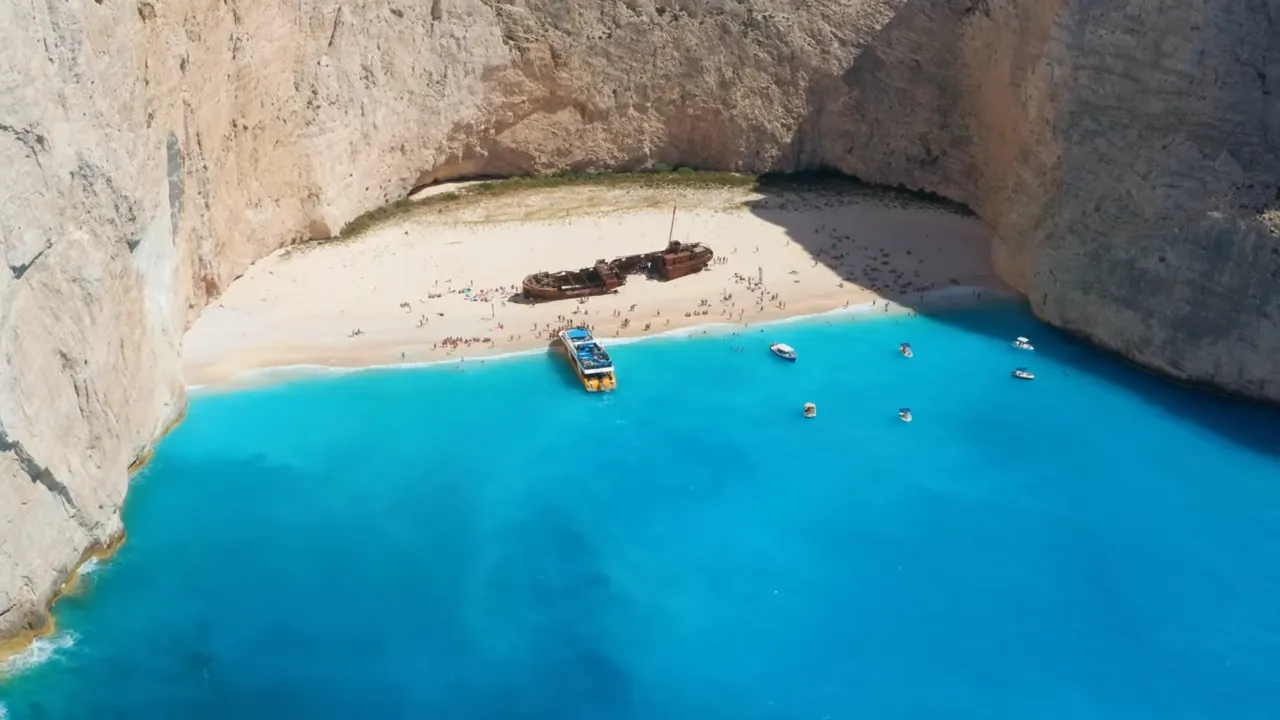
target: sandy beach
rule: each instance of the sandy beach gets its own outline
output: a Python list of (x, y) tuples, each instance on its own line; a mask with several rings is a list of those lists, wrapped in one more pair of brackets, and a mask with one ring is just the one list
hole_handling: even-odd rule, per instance
[[(975, 218), (897, 195), (860, 192), (761, 192), (747, 189), (633, 188), (566, 186), (471, 197), (426, 207), (353, 239), (301, 245), (279, 251), (255, 264), (206, 309), (184, 338), (183, 360), (190, 385), (222, 385), (255, 370), (301, 365), (347, 367), (429, 362), (546, 348), (555, 330), (570, 324), (587, 324), (605, 341), (711, 324), (751, 324), (875, 303), (887, 312), (909, 310), (946, 288), (1001, 288), (990, 269), (990, 230)], [(632, 276), (616, 294), (533, 305), (514, 300), (523, 276), (537, 271), (581, 268), (601, 259), (661, 249), (667, 241), (675, 207), (674, 239), (708, 244), (718, 257), (703, 273), (665, 283)], [(953, 303), (964, 292), (940, 294)]]

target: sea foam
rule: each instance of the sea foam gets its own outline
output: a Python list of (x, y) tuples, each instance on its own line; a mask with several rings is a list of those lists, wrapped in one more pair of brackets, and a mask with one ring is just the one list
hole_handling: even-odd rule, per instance
[(78, 575), (85, 577), (93, 574), (100, 570), (107, 564), (106, 560), (91, 556), (78, 568)]
[(29, 646), (19, 653), (0, 661), (0, 677), (11, 677), (21, 674), (39, 666), (44, 663), (57, 657), (64, 651), (74, 646), (79, 638), (75, 632), (57, 632), (50, 636), (36, 638)]

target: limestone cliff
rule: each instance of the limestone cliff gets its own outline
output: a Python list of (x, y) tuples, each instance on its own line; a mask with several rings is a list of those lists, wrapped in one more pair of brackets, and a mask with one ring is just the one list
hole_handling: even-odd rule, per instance
[(1000, 233), (996, 264), (1042, 317), (1170, 374), (1280, 401), (1280, 169), (1278, 0), (519, 0), (48, 1), (0, 6), (0, 245), (8, 270), (0, 269), (0, 635), (29, 626), (83, 551), (116, 535), (128, 468), (184, 403), (176, 352), (184, 328), (206, 302), (257, 258), (294, 239), (332, 233), (354, 216), (427, 181), (469, 174), (512, 174), (570, 168), (631, 168), (660, 163), (743, 170), (790, 170), (830, 165), (878, 182), (926, 188), (968, 203)]

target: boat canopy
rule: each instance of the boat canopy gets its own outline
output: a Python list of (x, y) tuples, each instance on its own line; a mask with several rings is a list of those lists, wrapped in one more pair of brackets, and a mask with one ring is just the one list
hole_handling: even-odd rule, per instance
[(781, 352), (790, 354), (795, 352), (793, 348), (787, 344), (781, 343), (776, 343), (772, 346)]
[(601, 374), (611, 372), (613, 368), (612, 360), (605, 349), (593, 336), (590, 331), (584, 328), (571, 328), (561, 333), (561, 337), (565, 342), (575, 363), (584, 374)]

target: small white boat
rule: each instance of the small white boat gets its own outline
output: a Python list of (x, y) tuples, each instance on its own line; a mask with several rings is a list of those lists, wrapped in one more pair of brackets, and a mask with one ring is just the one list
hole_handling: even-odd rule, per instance
[(914, 355), (911, 345), (908, 343), (901, 343), (899, 350), (900, 354), (907, 358), (912, 358)]
[(815, 404), (811, 402), (805, 404), (803, 410), (804, 417), (811, 419), (816, 417), (817, 410)]
[(775, 355), (791, 362), (795, 362), (797, 358), (796, 351), (789, 345), (782, 343), (774, 343), (770, 345), (770, 349)]
[(1027, 337), (1017, 337), (1013, 343), (1014, 346), (1020, 349), (1031, 351), (1034, 347)]
[(1032, 380), (1036, 377), (1030, 371), (1024, 368), (1017, 368), (1012, 371), (1012, 376), (1018, 379), (1028, 380)]
[(912, 422), (913, 417), (911, 412), (909, 408), (902, 408), (898, 411), (898, 415), (901, 420), (908, 423)]

